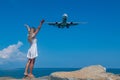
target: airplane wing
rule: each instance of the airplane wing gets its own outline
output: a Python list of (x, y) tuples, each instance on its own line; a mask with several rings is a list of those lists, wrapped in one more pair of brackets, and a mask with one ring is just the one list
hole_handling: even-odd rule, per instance
[(67, 22), (68, 27), (69, 26), (72, 26), (80, 24), (86, 24), (88, 22)]
[(58, 26), (62, 23), (59, 22), (45, 22), (49, 25)]

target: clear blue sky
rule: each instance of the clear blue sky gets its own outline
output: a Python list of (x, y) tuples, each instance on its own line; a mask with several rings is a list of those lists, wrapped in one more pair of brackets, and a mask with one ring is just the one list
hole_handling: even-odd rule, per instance
[(27, 61), (26, 54), (29, 47), (29, 44), (27, 40), (27, 31), (25, 27), (24, 26), (25, 23), (31, 25), (29, 26), (33, 26), (37, 27), (42, 19), (45, 19), (46, 22), (59, 21), (61, 21), (62, 15), (67, 12), (68, 16), (68, 21), (84, 21), (89, 22), (86, 24), (81, 24), (77, 26), (71, 27), (69, 29), (63, 28), (65, 29), (60, 29), (55, 27), (44, 24), (40, 32), (37, 36), (38, 42), (38, 46), (39, 56), (37, 57), (35, 67), (40, 67), (38, 68), (45, 67), (82, 67), (90, 65), (94, 65), (99, 64), (105, 66), (105, 67), (120, 68), (120, 14), (120, 4), (119, 6), (120, 1), (118, 0), (64, 0), (0, 0), (0, 54), (0, 68), (12, 68), (25, 67), (26, 61)]

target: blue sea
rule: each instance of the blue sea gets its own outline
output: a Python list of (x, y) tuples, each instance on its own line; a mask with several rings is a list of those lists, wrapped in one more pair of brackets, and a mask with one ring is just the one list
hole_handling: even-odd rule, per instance
[[(33, 73), (35, 76), (36, 77), (48, 76), (49, 75), (54, 72), (61, 71), (71, 71), (78, 70), (81, 68), (34, 68)], [(24, 70), (24, 68), (20, 68), (16, 69), (9, 69), (5, 70), (4, 68), (4, 70), (0, 70), (0, 77), (8, 77), (19, 78), (23, 78), (24, 74), (23, 76)], [(116, 69), (112, 68), (114, 69), (111, 68), (106, 70), (108, 71), (106, 72), (110, 72), (116, 74), (120, 74), (120, 69)]]

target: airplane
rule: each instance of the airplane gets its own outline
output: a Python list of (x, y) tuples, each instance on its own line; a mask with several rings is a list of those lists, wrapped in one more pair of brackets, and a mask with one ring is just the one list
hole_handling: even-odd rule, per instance
[(88, 22), (67, 22), (68, 15), (65, 13), (64, 13), (62, 18), (62, 22), (47, 22), (48, 25), (52, 25), (58, 27), (59, 28), (63, 28), (65, 27), (70, 28), (68, 27), (76, 25), (81, 24), (86, 24)]

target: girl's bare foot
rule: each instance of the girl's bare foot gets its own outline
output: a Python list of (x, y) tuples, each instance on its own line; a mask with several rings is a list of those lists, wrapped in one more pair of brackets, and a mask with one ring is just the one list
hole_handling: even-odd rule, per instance
[(28, 73), (24, 73), (24, 78), (28, 77)]

